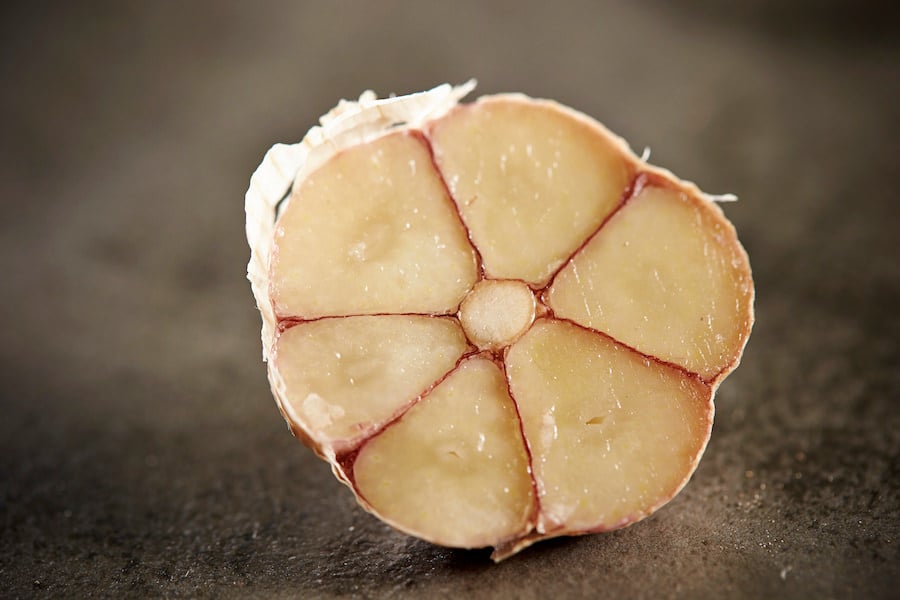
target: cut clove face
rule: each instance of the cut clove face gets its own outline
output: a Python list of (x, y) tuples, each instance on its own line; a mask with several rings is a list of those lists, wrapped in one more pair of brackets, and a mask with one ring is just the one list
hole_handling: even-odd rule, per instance
[(442, 86), (428, 92), (380, 101), (367, 92), (357, 103), (340, 103), (299, 145), (274, 147), (252, 179), (246, 202), (251, 258), (248, 273), (263, 319), (263, 348), (274, 396), (293, 433), (325, 459), (365, 509), (398, 529), (437, 544), (465, 548), (493, 546), (498, 561), (544, 538), (613, 530), (644, 519), (676, 495), (694, 472), (712, 431), (714, 390), (739, 362), (753, 323), (753, 285), (748, 259), (733, 228), (707, 194), (636, 157), (624, 142), (588, 117), (558, 104), (517, 95), (488, 96), (468, 105), (457, 103), (471, 88)]

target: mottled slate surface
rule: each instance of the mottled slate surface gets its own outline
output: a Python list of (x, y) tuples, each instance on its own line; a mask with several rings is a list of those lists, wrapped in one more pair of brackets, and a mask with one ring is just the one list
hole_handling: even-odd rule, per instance
[[(667, 3), (512, 3), (251, 3), (247, 2), (46, 4), (1, 8), (0, 269), (0, 595), (5, 597), (172, 596), (430, 597), (895, 598), (900, 581), (900, 267), (900, 199), (896, 190), (900, 132), (898, 41), (891, 37), (889, 4), (866, 14), (849, 2), (741, 2), (728, 9), (696, 0), (675, 9)], [(486, 553), (441, 549), (394, 532), (360, 510), (326, 466), (289, 436), (269, 394), (258, 345), (258, 319), (244, 275), (243, 196), (249, 176), (269, 144), (297, 139), (337, 98), (356, 96), (363, 88), (402, 93), (476, 76), (482, 92), (515, 91), (555, 98), (597, 117), (640, 149), (651, 145), (654, 161), (714, 192), (733, 191), (743, 199), (726, 207), (751, 255), (758, 289), (758, 322), (742, 366), (720, 389), (716, 426), (706, 457), (685, 492), (648, 521), (612, 534), (543, 543), (495, 567)]]

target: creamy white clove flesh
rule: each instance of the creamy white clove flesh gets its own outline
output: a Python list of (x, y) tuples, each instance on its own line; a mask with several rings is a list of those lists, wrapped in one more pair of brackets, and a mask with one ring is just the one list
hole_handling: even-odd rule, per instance
[(342, 102), (298, 144), (274, 146), (253, 177), (247, 196), (247, 232), (252, 251), (248, 274), (263, 320), (263, 351), (274, 396), (293, 433), (329, 463), (365, 509), (400, 530), (440, 545), (464, 548), (493, 546), (498, 561), (544, 538), (613, 530), (646, 518), (677, 494), (694, 472), (711, 433), (716, 388), (738, 364), (753, 323), (753, 285), (748, 258), (733, 227), (710, 195), (635, 156), (624, 142), (589, 117), (558, 104), (517, 95), (487, 96), (467, 105), (459, 102), (473, 84), (380, 100), (367, 91), (358, 102)]

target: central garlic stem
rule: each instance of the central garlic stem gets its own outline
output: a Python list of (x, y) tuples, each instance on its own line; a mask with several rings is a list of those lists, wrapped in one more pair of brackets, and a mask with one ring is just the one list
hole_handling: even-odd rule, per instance
[(523, 281), (511, 280), (483, 280), (476, 284), (461, 304), (459, 316), (463, 328), (469, 340), (481, 350), (496, 350), (509, 345), (530, 327), (535, 317), (536, 303), (533, 291)]

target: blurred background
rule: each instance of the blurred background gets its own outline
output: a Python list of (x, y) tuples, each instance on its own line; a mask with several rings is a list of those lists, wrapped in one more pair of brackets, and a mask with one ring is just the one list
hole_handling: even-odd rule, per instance
[[(900, 133), (900, 44), (895, 3), (842, 1), (530, 2), (218, 2), (5, 3), (0, 10), (0, 415), (0, 595), (8, 597), (163, 596), (270, 597), (672, 597), (889, 598), (900, 583), (900, 267), (900, 200), (896, 188)], [(741, 366), (720, 389), (713, 437), (701, 466), (684, 492), (651, 519), (613, 534), (547, 542), (494, 567), (485, 553), (441, 549), (392, 531), (359, 509), (328, 468), (289, 435), (270, 395), (259, 351), (259, 320), (246, 279), (243, 197), (251, 174), (272, 143), (297, 141), (339, 98), (354, 98), (365, 89), (397, 94), (478, 78), (477, 94), (512, 91), (553, 98), (596, 117), (658, 163), (712, 192), (735, 192), (742, 201), (724, 206), (750, 254), (757, 286), (757, 324)]]

